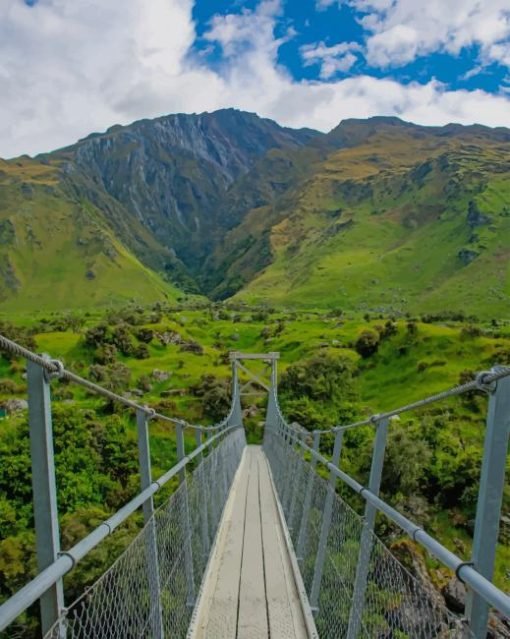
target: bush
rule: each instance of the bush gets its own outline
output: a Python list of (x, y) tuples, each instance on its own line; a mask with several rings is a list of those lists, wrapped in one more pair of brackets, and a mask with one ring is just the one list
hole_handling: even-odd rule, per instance
[(151, 342), (154, 336), (154, 332), (152, 329), (146, 328), (141, 328), (136, 334), (137, 339), (145, 344), (147, 344)]
[(418, 438), (410, 432), (408, 426), (399, 424), (392, 424), (390, 427), (383, 471), (383, 490), (389, 494), (401, 494), (405, 496), (410, 496), (418, 491), (424, 476), (424, 472), (430, 461), (432, 454), (427, 442)]
[(96, 349), (94, 353), (94, 361), (99, 364), (104, 365), (111, 364), (116, 361), (117, 355), (117, 350), (116, 346), (112, 344), (105, 343), (99, 345)]
[(460, 337), (461, 340), (471, 339), (482, 336), (482, 331), (480, 327), (472, 325), (468, 325), (461, 328)]
[(284, 402), (284, 410), (289, 418), (299, 422), (308, 427), (322, 423), (327, 425), (350, 420), (353, 415), (357, 397), (356, 385), (353, 379), (354, 365), (351, 359), (344, 357), (336, 357), (329, 355), (320, 355), (307, 361), (289, 366), (282, 376), (279, 388), (279, 394)]
[(191, 387), (191, 391), (196, 397), (200, 397), (203, 415), (214, 421), (218, 421), (226, 417), (230, 409), (231, 401), (230, 382), (225, 379), (221, 379), (217, 378), (213, 375), (203, 375), (199, 383)]
[(16, 384), (13, 380), (6, 378), (0, 380), (0, 393), (5, 394), (17, 394), (26, 392), (26, 385), (20, 385)]
[(147, 359), (150, 357), (150, 353), (148, 348), (146, 344), (142, 343), (134, 349), (133, 355), (138, 359)]
[(387, 320), (384, 326), (380, 332), (380, 338), (383, 339), (388, 338), (397, 334), (398, 330), (397, 324), (391, 320)]
[(363, 358), (367, 358), (376, 353), (379, 347), (380, 339), (378, 334), (373, 331), (365, 330), (360, 335), (357, 340), (355, 344), (355, 349), (358, 354)]
[(99, 383), (104, 386), (109, 390), (117, 392), (127, 389), (129, 385), (131, 377), (131, 372), (129, 368), (123, 364), (119, 363), (115, 363), (114, 365), (105, 366), (97, 365), (91, 365), (89, 372), (89, 376), (92, 381)]

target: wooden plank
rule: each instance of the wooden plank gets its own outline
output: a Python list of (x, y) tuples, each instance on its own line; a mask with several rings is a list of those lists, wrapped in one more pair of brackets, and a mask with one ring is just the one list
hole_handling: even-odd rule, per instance
[(237, 639), (266, 639), (269, 635), (268, 626), (264, 571), (259, 491), (259, 480), (260, 450), (252, 447), (250, 472), (247, 495), (243, 555), (239, 596), (239, 608), (237, 634)]
[(308, 633), (298, 588), (296, 583), (293, 564), (289, 552), (266, 457), (260, 447), (248, 446), (245, 451), (226, 506), (208, 570), (188, 637), (192, 639), (266, 639), (270, 636), (275, 639), (304, 639), (317, 634)]
[(262, 534), (263, 543), (267, 607), (268, 611), (270, 632), (271, 637), (285, 638), (306, 639), (308, 635), (304, 621), (298, 592), (295, 583), (292, 568), (280, 523), (273, 489), (269, 474), (266, 457), (262, 457), (259, 468), (260, 476), (260, 491)]
[(195, 629), (191, 636), (197, 639), (235, 639), (237, 632), (237, 618), (245, 516), (247, 491), (250, 468), (252, 459), (248, 447), (245, 451), (226, 506), (213, 552), (213, 557), (206, 576), (197, 612), (197, 621)]

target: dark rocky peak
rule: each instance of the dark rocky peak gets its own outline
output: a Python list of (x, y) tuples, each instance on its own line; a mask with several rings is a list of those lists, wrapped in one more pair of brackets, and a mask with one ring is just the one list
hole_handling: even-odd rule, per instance
[(272, 120), (260, 118), (255, 114), (232, 109), (224, 109), (212, 113), (192, 114), (172, 114), (152, 120), (141, 120), (127, 126), (113, 126), (103, 134), (94, 134), (74, 145), (77, 160), (79, 164), (101, 163), (101, 155), (104, 161), (120, 155), (131, 162), (134, 155), (140, 159), (146, 156), (165, 162), (171, 154), (188, 154), (191, 158), (213, 164), (229, 182), (249, 170), (257, 158), (261, 157), (271, 149), (294, 149), (305, 145), (313, 138), (321, 133), (307, 129), (295, 130), (282, 127)]

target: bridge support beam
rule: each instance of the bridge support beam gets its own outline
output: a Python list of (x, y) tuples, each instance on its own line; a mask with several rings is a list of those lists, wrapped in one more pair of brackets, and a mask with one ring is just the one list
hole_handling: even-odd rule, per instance
[[(347, 639), (357, 639), (362, 619), (373, 541), (373, 533), (377, 511), (375, 506), (367, 502), (366, 506), (357, 567), (347, 634)], [(376, 422), (377, 429), (374, 444), (370, 476), (368, 489), (375, 495), (379, 495), (389, 423), (387, 418)]]
[[(154, 511), (153, 499), (151, 495), (143, 504), (144, 522), (148, 524), (147, 535), (147, 566), (149, 587), (151, 603), (151, 628), (154, 639), (164, 639), (163, 619), (161, 604), (161, 592), (157, 537), (156, 522), (153, 517)], [(147, 412), (137, 409), (136, 414), (140, 471), (141, 489), (144, 490), (152, 485), (152, 479), (148, 425), (148, 416)]]
[[(330, 470), (328, 485), (328, 492), (326, 497), (319, 541), (315, 564), (314, 573), (310, 594), (310, 604), (313, 612), (318, 612), (318, 602), (324, 567), (328, 537), (330, 530), (337, 478), (333, 470)], [(333, 452), (332, 463), (335, 468), (339, 467), (342, 444), (344, 431), (339, 430), (336, 433)]]
[[(27, 376), (29, 404), (28, 411), (32, 468), (32, 480), (37, 561), (39, 573), (57, 561), (60, 551), (60, 537), (58, 517), (51, 408), (50, 383), (48, 373), (38, 364), (27, 360)], [(58, 618), (64, 606), (63, 583), (61, 577), (40, 597), (41, 625), (42, 635), (46, 634)]]
[[(312, 500), (312, 495), (317, 459), (314, 455), (312, 457), (310, 466), (311, 470), (307, 484), (306, 492), (302, 512), (296, 553), (298, 562), (302, 560), (304, 551), (306, 547), (308, 536), (308, 522)], [(313, 437), (313, 449), (315, 452), (319, 452), (320, 440), (320, 432), (314, 430)]]
[[(306, 474), (306, 467), (304, 463), (300, 463), (294, 473), (289, 473), (289, 482), (292, 483), (292, 493), (288, 518), (287, 520), (289, 532), (294, 536), (294, 521), (296, 513), (296, 504), (301, 484), (301, 475)], [(295, 441), (303, 448), (303, 456), (305, 451), (303, 444), (305, 443), (307, 431), (303, 430)], [(320, 440), (320, 433), (314, 431), (313, 438), (314, 451), (318, 451), (318, 448)], [(316, 458), (312, 457), (312, 466), (314, 470), (316, 466)], [(300, 427), (296, 422), (293, 426)], [(312, 477), (310, 477), (310, 482), (312, 481)], [(295, 538), (297, 543), (298, 538)]]
[[(201, 528), (202, 542), (204, 557), (207, 557), (209, 553), (209, 547), (210, 543), (209, 536), (208, 509), (207, 486), (204, 477), (202, 462), (203, 462), (203, 452), (200, 455), (200, 467), (196, 470), (200, 473), (201, 493), (200, 497), (201, 501)], [(195, 431), (195, 435), (197, 448), (202, 445), (202, 432), (198, 427)]]
[[(182, 491), (183, 489), (182, 502), (183, 539), (184, 551), (184, 555), (187, 589), (187, 605), (193, 607), (195, 603), (195, 588), (192, 549), (192, 538), (191, 540), (192, 531), (190, 519), (186, 473), (185, 468), (179, 472), (179, 480)], [(177, 423), (176, 428), (177, 453), (178, 461), (184, 460), (185, 455), (184, 431), (182, 423)]]
[[(505, 377), (496, 382), (490, 392), (481, 476), (477, 507), (472, 556), (472, 561), (476, 570), (488, 580), (492, 580), (493, 576), (496, 546), (498, 541), (502, 501), (505, 479), (505, 469), (510, 433), (510, 377)], [(470, 590), (468, 594), (466, 610), (471, 630), (476, 639), (486, 639), (489, 605), (481, 596)], [(497, 367), (491, 372), (498, 372)]]

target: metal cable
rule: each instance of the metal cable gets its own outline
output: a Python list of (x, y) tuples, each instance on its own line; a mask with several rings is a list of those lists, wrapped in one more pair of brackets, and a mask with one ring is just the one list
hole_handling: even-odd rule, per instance
[(491, 386), (497, 381), (510, 375), (510, 367), (506, 366), (497, 366), (491, 371), (484, 371), (475, 375), (475, 379), (469, 382), (462, 384), (409, 404), (378, 414), (373, 415), (363, 420), (345, 425), (341, 425), (328, 429), (312, 431), (322, 434), (346, 430), (362, 426), (370, 425), (403, 413), (418, 409), (422, 407), (451, 397), (460, 395), (470, 391), (477, 390), (491, 392)]
[(178, 419), (159, 413), (153, 408), (149, 406), (140, 404), (107, 389), (66, 369), (61, 361), (39, 355), (0, 334), (0, 348), (18, 357), (22, 357), (42, 367), (53, 377), (57, 377), (60, 379), (66, 379), (97, 394), (139, 411), (142, 411), (152, 418), (158, 419), (175, 424), (182, 424), (187, 425), (186, 421), (182, 419)]

